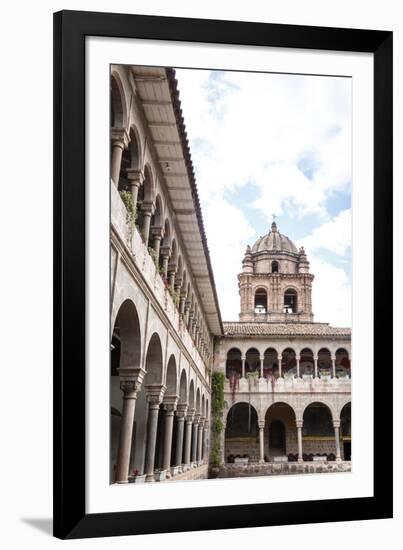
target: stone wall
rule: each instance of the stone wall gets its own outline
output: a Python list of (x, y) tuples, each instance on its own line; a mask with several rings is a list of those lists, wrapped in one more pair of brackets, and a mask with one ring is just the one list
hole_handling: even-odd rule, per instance
[(314, 473), (347, 472), (351, 472), (351, 462), (337, 462), (315, 463), (311, 462), (297, 463), (269, 463), (259, 464), (257, 463), (245, 465), (239, 464), (224, 464), (220, 466), (218, 476), (213, 476), (221, 478), (256, 477), (261, 476), (282, 475)]
[(192, 468), (186, 472), (177, 475), (166, 481), (175, 481), (194, 480), (207, 479), (208, 475), (208, 464), (204, 464), (196, 468)]
[(236, 438), (232, 439), (226, 440), (225, 445), (225, 452), (224, 456), (226, 461), (228, 454), (238, 455), (242, 455), (246, 454), (253, 460), (258, 460), (259, 456), (259, 444), (258, 439), (254, 438)]

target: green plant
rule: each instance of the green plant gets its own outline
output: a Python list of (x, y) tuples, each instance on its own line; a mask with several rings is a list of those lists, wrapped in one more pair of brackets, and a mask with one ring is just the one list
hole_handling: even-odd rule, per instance
[(158, 262), (158, 258), (157, 254), (154, 249), (150, 246), (148, 246), (148, 251), (151, 257), (152, 258), (156, 268), (159, 269)]
[(211, 407), (212, 419), (211, 432), (212, 436), (211, 445), (211, 464), (214, 466), (219, 466), (221, 459), (220, 436), (224, 428), (222, 420), (222, 415), (225, 407), (224, 392), (224, 386), (225, 378), (224, 373), (214, 372), (212, 375), (212, 400)]
[(134, 205), (133, 197), (130, 191), (123, 190), (119, 192), (120, 196), (125, 206), (126, 210), (126, 222), (129, 226), (129, 236), (130, 242), (132, 239), (134, 226), (136, 221), (136, 208)]
[(180, 299), (180, 294), (173, 289), (171, 288), (173, 287), (168, 287), (168, 290), (176, 306), (177, 304), (178, 306)]

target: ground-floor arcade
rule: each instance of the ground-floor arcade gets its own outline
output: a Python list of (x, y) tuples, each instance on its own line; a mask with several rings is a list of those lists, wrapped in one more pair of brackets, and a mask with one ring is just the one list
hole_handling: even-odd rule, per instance
[(330, 462), (351, 461), (351, 405), (349, 401), (338, 400), (338, 407), (334, 401), (330, 407), (325, 401), (317, 401), (313, 395), (310, 401), (299, 407), (294, 406), (295, 396), (285, 396), (285, 400), (258, 407), (249, 402), (239, 401), (230, 406), (225, 415), (222, 449), (222, 462), (226, 463), (309, 462), (323, 461)]

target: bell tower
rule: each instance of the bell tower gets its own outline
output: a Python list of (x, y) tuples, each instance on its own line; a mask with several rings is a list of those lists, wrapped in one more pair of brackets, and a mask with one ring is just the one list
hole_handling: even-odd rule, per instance
[(303, 246), (298, 250), (295, 245), (289, 238), (278, 231), (276, 223), (273, 221), (270, 232), (257, 240), (252, 249), (248, 244), (242, 264), (242, 272), (238, 275), (240, 298), (240, 309), (239, 320), (246, 322), (313, 322), (312, 301), (312, 284), (314, 277), (309, 271), (309, 263)]

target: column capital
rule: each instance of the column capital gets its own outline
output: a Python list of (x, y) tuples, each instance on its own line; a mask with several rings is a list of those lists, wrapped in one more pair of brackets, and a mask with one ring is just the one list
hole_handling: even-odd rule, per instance
[(335, 428), (339, 428), (340, 426), (340, 420), (333, 420), (333, 427)]
[(172, 412), (172, 413), (176, 410), (179, 397), (180, 396), (174, 395), (164, 395), (163, 402), (163, 408), (168, 412)]
[(196, 426), (198, 424), (201, 418), (201, 417), (200, 413), (195, 413), (194, 416), (193, 422)]
[(195, 413), (195, 409), (193, 409), (189, 408), (187, 412), (186, 421), (187, 422), (193, 422), (194, 417)]
[(151, 233), (154, 238), (158, 238), (162, 239), (163, 235), (163, 227), (152, 227), (151, 229)]
[(155, 406), (160, 405), (163, 399), (164, 394), (166, 390), (166, 386), (162, 384), (149, 384), (145, 386), (146, 392), (147, 402), (151, 405)]
[(127, 168), (126, 171), (127, 177), (130, 182), (131, 185), (138, 187), (140, 187), (144, 181), (145, 177), (143, 171), (138, 169), (132, 168)]
[(140, 367), (123, 367), (118, 369), (121, 390), (125, 393), (129, 393), (136, 392), (140, 391), (142, 383), (146, 375), (146, 371)]
[(148, 214), (151, 216), (153, 213), (154, 215), (155, 207), (155, 206), (153, 202), (151, 201), (143, 201), (142, 205), (142, 209), (144, 214)]
[(265, 425), (265, 421), (264, 420), (262, 421), (258, 421), (259, 430), (260, 429), (264, 429)]
[(296, 427), (298, 428), (302, 428), (303, 426), (303, 419), (297, 419), (296, 422)]
[(115, 127), (111, 128), (111, 140), (114, 146), (120, 147), (123, 149), (127, 147), (130, 141), (130, 138), (128, 133), (126, 129), (121, 127)]
[(188, 408), (188, 404), (186, 403), (178, 403), (176, 409), (176, 414), (178, 418), (185, 418), (187, 413)]

